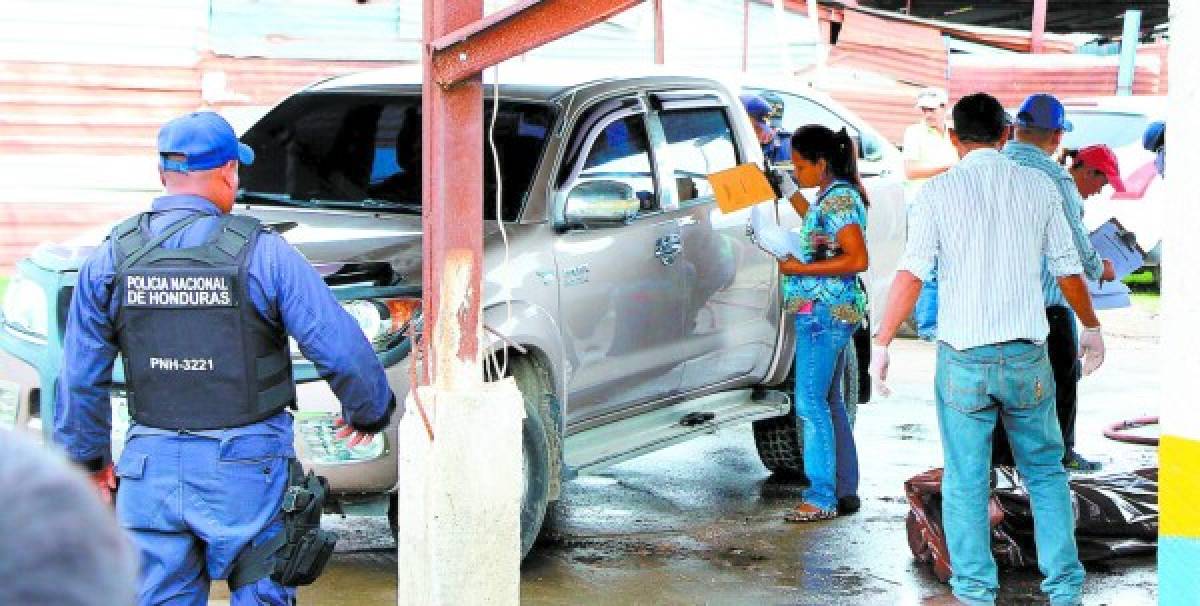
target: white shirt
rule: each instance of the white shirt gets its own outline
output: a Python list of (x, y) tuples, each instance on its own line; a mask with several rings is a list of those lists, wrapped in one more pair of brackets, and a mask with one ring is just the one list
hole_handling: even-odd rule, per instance
[(1042, 288), (1043, 258), (1050, 273), (1056, 276), (1078, 274), (1083, 271), (1053, 182), (1042, 171), (1018, 165), (991, 148), (972, 151), (950, 170), (929, 180), (920, 190), (914, 203), (906, 251), (897, 269), (909, 271), (923, 281), (930, 279), (936, 260), (939, 289), (938, 338), (957, 350), (1021, 339), (1043, 342), (1048, 332)]
[[(908, 161), (913, 161), (924, 167), (953, 165), (958, 161), (957, 151), (949, 137), (947, 129), (940, 130), (929, 126), (923, 121), (906, 127), (903, 139), (903, 160)], [(920, 186), (928, 180), (927, 178), (906, 179), (906, 190), (910, 199)]]

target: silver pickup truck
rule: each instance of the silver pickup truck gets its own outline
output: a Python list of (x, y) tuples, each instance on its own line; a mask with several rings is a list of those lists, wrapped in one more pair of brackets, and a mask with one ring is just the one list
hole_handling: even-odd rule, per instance
[[(484, 347), (526, 395), (523, 548), (529, 550), (563, 481), (725, 426), (752, 423), (765, 467), (782, 474), (799, 474), (803, 464), (789, 397), (793, 337), (780, 309), (777, 265), (746, 238), (746, 212), (726, 215), (717, 210), (706, 175), (745, 162), (763, 163), (762, 153), (736, 94), (756, 91), (777, 107), (773, 120), (784, 131), (812, 121), (849, 129), (859, 143), (871, 201), (868, 236), (872, 268), (864, 278), (877, 302), (890, 282), (904, 237), (904, 210), (897, 150), (845, 109), (815, 91), (664, 74), (599, 78), (508, 69), (497, 92), (488, 85), (484, 128), (498, 153), (485, 143), (485, 200)], [(421, 327), (420, 73), (400, 67), (326, 80), (287, 97), (241, 137), (257, 152), (256, 163), (242, 168), (237, 212), (254, 215), (280, 232), (313, 263), (373, 344), (397, 395), (409, 392), (412, 337)], [(96, 242), (81, 246), (42, 246), (21, 263), (5, 294), (0, 341), (0, 424), (50, 434), (65, 317), (79, 264)], [(313, 367), (294, 350), (298, 398), (296, 441), (301, 458), (331, 481), (338, 510), (394, 514), (397, 478), (395, 426), (368, 446), (349, 449), (332, 439), (336, 399)], [(848, 351), (854, 361), (844, 377), (852, 407), (864, 400), (865, 328)], [(123, 379), (119, 363), (113, 377), (114, 447), (119, 449), (125, 426)], [(798, 221), (788, 204), (779, 204), (783, 222)]]

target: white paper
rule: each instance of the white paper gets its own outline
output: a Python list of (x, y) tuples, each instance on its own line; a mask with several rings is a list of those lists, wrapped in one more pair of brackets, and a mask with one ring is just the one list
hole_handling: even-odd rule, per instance
[(1102, 286), (1091, 280), (1087, 280), (1088, 288), (1094, 309), (1101, 310), (1131, 307), (1130, 288), (1120, 281), (1112, 282), (1105, 282)]
[(1112, 261), (1115, 271), (1115, 276), (1118, 281), (1142, 267), (1144, 263), (1144, 255), (1138, 248), (1133, 237), (1122, 239), (1121, 234), (1126, 233), (1114, 218), (1101, 225), (1089, 235), (1089, 240), (1100, 258)]
[(753, 206), (751, 210), (750, 223), (753, 239), (760, 248), (779, 259), (783, 259), (789, 256), (800, 258), (799, 249), (797, 239), (790, 231), (776, 224), (771, 217), (775, 202), (770, 201)]

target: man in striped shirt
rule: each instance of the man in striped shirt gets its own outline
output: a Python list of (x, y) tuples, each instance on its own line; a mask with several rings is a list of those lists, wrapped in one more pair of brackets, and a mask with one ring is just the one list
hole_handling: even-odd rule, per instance
[[(1082, 220), (1083, 215), (1082, 200), (1074, 179), (1068, 171), (1051, 157), (1061, 144), (1064, 132), (1071, 130), (1071, 123), (1065, 119), (1064, 106), (1052, 95), (1040, 93), (1029, 96), (1022, 104), (1016, 116), (1016, 138), (1004, 146), (1003, 154), (1018, 164), (1039, 170), (1052, 179), (1059, 194), (1067, 223), (1086, 276), (1093, 280), (1113, 280), (1114, 272), (1111, 261), (1101, 259), (1093, 248)], [(1077, 385), (1080, 374), (1076, 344), (1075, 318), (1068, 307), (1054, 275), (1044, 269), (1042, 276), (1042, 285), (1049, 328), (1047, 348), (1056, 384), (1056, 411), (1064, 443), (1064, 466), (1070, 471), (1097, 471), (1101, 465), (1084, 459), (1074, 451), (1077, 402)], [(1124, 187), (1118, 178), (1111, 183), (1120, 192)], [(997, 450), (1007, 450), (1007, 444), (1000, 442)], [(1009, 459), (1006, 453), (999, 459)]]
[(880, 393), (886, 394), (887, 349), (903, 318), (909, 314), (936, 261), (940, 286), (938, 348), (935, 396), (944, 454), (943, 519), (953, 576), (950, 583), (957, 599), (970, 604), (993, 604), (998, 588), (997, 568), (991, 554), (988, 508), (992, 436), (1001, 418), (1021, 474), (1032, 499), (1039, 564), (1046, 578), (1041, 587), (1055, 605), (1078, 605), (1084, 575), (1075, 544), (1072, 502), (1062, 461), (1063, 445), (1056, 417), (1054, 379), (1044, 344), (1048, 330), (1040, 278), (1044, 263), (1086, 328), (1080, 341), (1088, 373), (1103, 360), (1103, 339), (1081, 275), (1082, 268), (1053, 183), (1042, 172), (1015, 164), (997, 151), (1010, 133), (1003, 107), (991, 96), (979, 93), (962, 98), (954, 107), (951, 137), (962, 159), (952, 169), (931, 179), (922, 189), (912, 217), (908, 244), (890, 293), (883, 323), (872, 347), (871, 371)]

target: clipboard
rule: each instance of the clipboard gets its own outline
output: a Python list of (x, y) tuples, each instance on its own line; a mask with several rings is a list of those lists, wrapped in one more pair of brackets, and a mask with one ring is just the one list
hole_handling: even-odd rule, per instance
[(1120, 280), (1142, 267), (1145, 259), (1145, 254), (1137, 242), (1133, 233), (1126, 231), (1116, 218), (1111, 218), (1089, 234), (1089, 239), (1093, 247), (1100, 258), (1111, 260), (1114, 266), (1116, 280)]
[(712, 187), (718, 208), (724, 213), (732, 213), (755, 205), (765, 201), (776, 199), (775, 191), (760, 167), (753, 163), (745, 163), (735, 167), (709, 174), (707, 178)]

